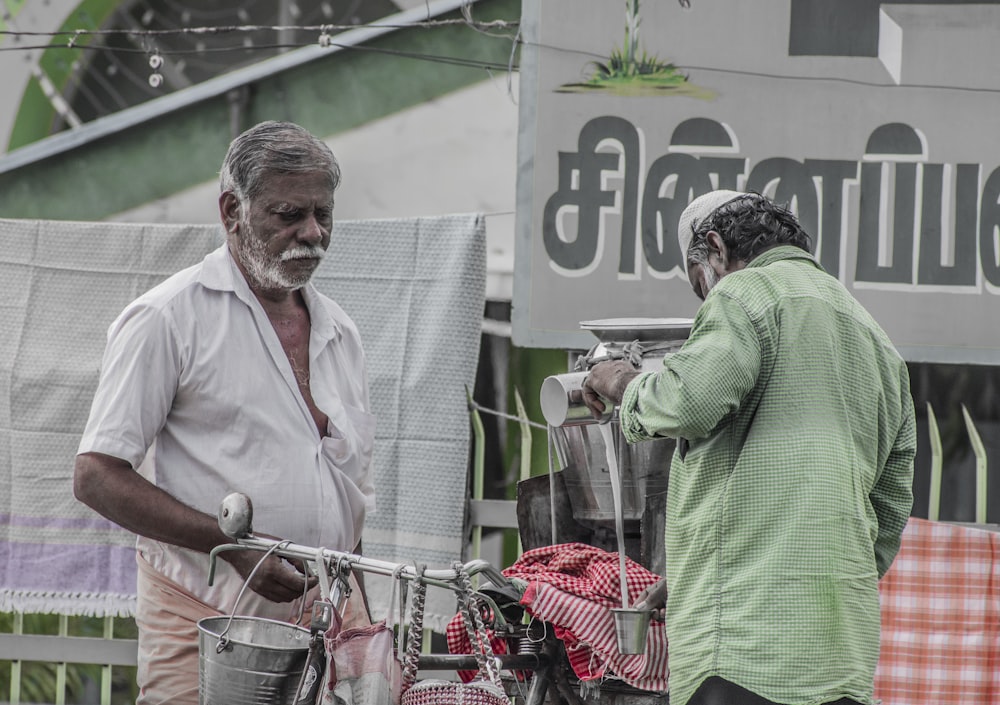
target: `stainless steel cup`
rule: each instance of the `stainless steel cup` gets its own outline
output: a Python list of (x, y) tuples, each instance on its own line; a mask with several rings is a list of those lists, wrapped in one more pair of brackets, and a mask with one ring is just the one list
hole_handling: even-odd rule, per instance
[(648, 609), (641, 610), (630, 608), (612, 608), (615, 624), (618, 649), (621, 654), (641, 654), (645, 652), (647, 631), (654, 610)]

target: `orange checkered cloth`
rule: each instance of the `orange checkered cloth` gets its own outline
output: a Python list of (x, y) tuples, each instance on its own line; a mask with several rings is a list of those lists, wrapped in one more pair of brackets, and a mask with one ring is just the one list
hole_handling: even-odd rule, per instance
[(882, 627), (880, 660), (876, 672), (875, 695), (885, 705), (988, 705), (1000, 702), (1000, 534), (976, 528), (911, 518), (903, 534), (900, 550), (880, 585)]

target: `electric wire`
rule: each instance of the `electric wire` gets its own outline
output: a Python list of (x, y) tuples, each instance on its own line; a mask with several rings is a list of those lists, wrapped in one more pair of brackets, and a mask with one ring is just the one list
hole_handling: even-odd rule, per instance
[[(512, 64), (460, 57), (428, 54), (389, 49), (382, 47), (340, 44), (335, 42), (330, 42), (329, 46), (345, 50), (382, 54), (436, 63), (496, 71), (507, 71)], [(118, 48), (111, 50), (103, 46), (76, 46), (71, 49), (78, 49), (119, 53), (145, 54), (158, 53), (162, 56), (174, 56), (232, 52), (236, 51), (245, 52), (256, 50), (279, 49), (297, 49), (303, 46), (299, 44), (256, 44), (252, 47), (247, 47), (241, 44), (228, 47), (207, 47), (203, 48), (162, 50), (154, 52), (136, 48)], [(21, 47), (22, 50), (70, 49), (70, 47), (43, 45), (44, 46)], [(10, 51), (10, 48), (0, 47), (0, 51)]]
[[(0, 46), (0, 51), (90, 50), (124, 54), (158, 54), (165, 57), (191, 55), (204, 55), (237, 52), (267, 51), (302, 48), (317, 43), (255, 43), (251, 48), (242, 42), (231, 46), (197, 47), (191, 49), (150, 47), (151, 48), (121, 46), (112, 48), (101, 43), (87, 44), (77, 42), (82, 38), (104, 37), (153, 38), (160, 36), (191, 35), (195, 36), (268, 31), (276, 32), (289, 31), (319, 32), (321, 37), (327, 37), (324, 46), (347, 50), (376, 53), (410, 59), (494, 71), (510, 71), (514, 69), (513, 49), (510, 62), (502, 63), (463, 57), (448, 56), (363, 45), (347, 45), (331, 40), (326, 32), (338, 29), (357, 29), (356, 25), (236, 25), (221, 27), (202, 27), (156, 30), (63, 30), (52, 32), (39, 32), (0, 30), (0, 36), (31, 37), (70, 37), (65, 45), (57, 43), (44, 44)], [(518, 24), (502, 20), (485, 22), (462, 20), (435, 20), (401, 24), (372, 23), (364, 26), (371, 28), (388, 28), (399, 29), (448, 25), (470, 26), (477, 29), (514, 27)], [(516, 36), (491, 34), (491, 36), (513, 39), (516, 50)]]
[[(200, 47), (192, 49), (154, 49), (96, 46), (76, 43), (81, 39), (125, 35), (131, 38), (155, 38), (159, 36), (244, 34), (254, 32), (316, 32), (320, 38), (333, 31), (358, 29), (358, 25), (331, 24), (307, 25), (235, 25), (148, 30), (123, 29), (63, 30), (48, 32), (12, 30), (0, 30), (0, 36), (12, 36), (17, 40), (28, 37), (69, 38), (65, 46), (55, 43), (43, 44), (0, 46), (0, 52), (63, 49), (99, 49), (123, 53), (152, 53), (157, 50), (162, 56), (281, 50), (301, 48), (317, 43), (276, 43), (214, 47)], [(464, 26), (490, 36), (512, 40), (511, 61), (506, 64), (470, 59), (396, 50), (379, 47), (340, 44), (331, 40), (327, 45), (347, 50), (368, 51), (424, 61), (483, 69), (489, 71), (512, 71), (518, 69), (513, 60), (517, 47), (530, 46), (534, 48), (598, 60), (606, 59), (605, 55), (593, 51), (525, 40), (521, 34), (520, 22), (504, 20), (478, 21), (465, 14), (462, 19), (442, 19), (403, 23), (373, 22), (364, 27), (392, 29), (427, 28), (443, 26)], [(1000, 89), (984, 87), (931, 84), (896, 84), (835, 76), (796, 75), (684, 64), (674, 64), (679, 70), (802, 82), (829, 82), (878, 88), (957, 91), (989, 94), (998, 93)], [(515, 34), (496, 34), (489, 30), (516, 30)]]
[[(0, 36), (27, 37), (70, 37), (72, 41), (79, 37), (125, 35), (152, 37), (166, 35), (188, 34), (197, 35), (257, 32), (263, 31), (280, 32), (294, 31), (313, 32), (357, 30), (360, 26), (355, 24), (330, 24), (314, 25), (231, 25), (187, 27), (172, 29), (141, 30), (133, 29), (86, 29), (43, 31), (13, 30), (0, 30)], [(366, 23), (363, 27), (374, 29), (396, 29), (429, 28), (452, 25), (467, 26), (476, 30), (515, 28), (520, 22), (505, 20), (484, 21), (464, 19), (445, 19), (441, 20), (430, 20), (408, 23), (394, 23), (378, 22)]]

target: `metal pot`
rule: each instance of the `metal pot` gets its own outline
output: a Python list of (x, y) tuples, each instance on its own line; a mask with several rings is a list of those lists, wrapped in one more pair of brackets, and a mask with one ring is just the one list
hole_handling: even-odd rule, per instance
[[(614, 527), (615, 513), (605, 443), (594, 419), (583, 403), (581, 389), (588, 370), (599, 362), (611, 359), (627, 359), (643, 372), (655, 371), (662, 366), (664, 358), (680, 349), (690, 332), (693, 320), (673, 318), (622, 318), (581, 322), (581, 328), (592, 331), (599, 342), (577, 362), (575, 371), (546, 378), (541, 387), (541, 404), (575, 518), (579, 521)], [(634, 524), (641, 519), (648, 496), (666, 491), (669, 464), (675, 447), (674, 439), (660, 439), (632, 444), (624, 443), (617, 415), (608, 404), (608, 414), (599, 423), (611, 423), (621, 477), (623, 519)]]

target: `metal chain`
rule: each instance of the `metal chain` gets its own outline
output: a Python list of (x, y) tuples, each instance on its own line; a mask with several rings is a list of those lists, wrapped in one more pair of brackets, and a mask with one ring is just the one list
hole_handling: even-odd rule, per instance
[(479, 610), (474, 601), (472, 590), (471, 580), (462, 563), (455, 561), (453, 565), (458, 577), (458, 589), (460, 605), (464, 611), (463, 618), (472, 646), (475, 657), (483, 675), (487, 677), (492, 684), (502, 689), (497, 661)]
[(423, 643), (423, 619), (427, 584), (422, 579), (426, 566), (420, 565), (417, 569), (413, 587), (407, 647), (401, 683), (401, 692), (405, 693), (416, 681), (419, 658)]

